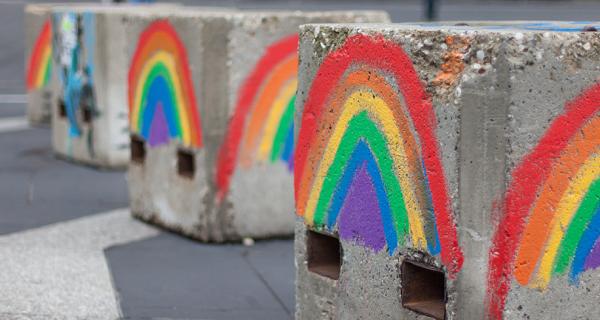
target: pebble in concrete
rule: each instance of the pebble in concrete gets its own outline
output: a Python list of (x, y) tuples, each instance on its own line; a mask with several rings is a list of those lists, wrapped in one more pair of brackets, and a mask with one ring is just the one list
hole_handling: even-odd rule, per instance
[(600, 313), (596, 299), (600, 294), (598, 262), (598, 192), (600, 135), (600, 84), (600, 35), (584, 23), (525, 22), (503, 23), (468, 22), (462, 23), (410, 25), (308, 25), (301, 28), (299, 82), (296, 110), (297, 142), (294, 179), (296, 200), (297, 319), (421, 319), (425, 316), (436, 319), (517, 319), (528, 318), (595, 319)]
[(25, 55), (25, 79), (27, 91), (27, 117), (30, 123), (35, 125), (40, 124), (46, 124), (50, 122), (50, 114), (55, 93), (55, 79), (53, 79), (52, 64), (52, 44), (51, 11), (52, 5), (36, 4), (30, 4), (25, 7), (25, 42), (26, 46)]
[(146, 11), (162, 11), (176, 7), (171, 5), (78, 5), (74, 6), (58, 6), (54, 8), (52, 17), (54, 72), (58, 80), (58, 93), (53, 102), (52, 123), (52, 140), (55, 153), (63, 158), (94, 166), (115, 168), (125, 167), (129, 160), (128, 116), (126, 98), (127, 69), (122, 67), (128, 64), (124, 61), (125, 38), (122, 32), (124, 15), (131, 12)]
[[(185, 12), (160, 20), (144, 17), (131, 17), (131, 35), (142, 34), (130, 41), (136, 48), (128, 51), (131, 58), (130, 73), (130, 96), (132, 143), (132, 162), (129, 172), (130, 193), (132, 213), (136, 216), (202, 241), (224, 241), (289, 235), (293, 233), (292, 163), (293, 155), (293, 111), (296, 89), (298, 26), (310, 22), (388, 21), (387, 14), (380, 12), (227, 12), (211, 14)], [(167, 89), (164, 77), (153, 76), (151, 71), (160, 67), (158, 57), (173, 59), (173, 78), (177, 79), (174, 92), (166, 90), (143, 91), (145, 87), (155, 86)], [(169, 47), (160, 47), (156, 43), (167, 43)]]

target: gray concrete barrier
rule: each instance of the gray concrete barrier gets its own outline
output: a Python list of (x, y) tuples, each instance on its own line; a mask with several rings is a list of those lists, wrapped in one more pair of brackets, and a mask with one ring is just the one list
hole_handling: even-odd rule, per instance
[[(189, 11), (162, 19), (140, 16), (130, 16), (127, 34), (133, 37), (128, 43), (136, 45), (127, 51), (130, 58), (130, 93), (132, 156), (129, 173), (129, 184), (132, 214), (140, 218), (202, 241), (235, 241), (245, 237), (262, 238), (293, 234), (293, 198), (291, 169), (293, 165), (293, 111), (296, 89), (298, 25), (310, 22), (386, 22), (389, 16), (380, 12), (228, 12), (214, 13)], [(172, 61), (172, 70), (159, 77), (159, 70), (169, 63), (163, 61)], [(166, 37), (165, 46), (158, 45), (160, 37)], [(149, 91), (150, 86), (169, 89)]]
[(297, 218), (295, 250), (297, 270), (296, 319), (424, 319), (423, 315), (436, 319), (591, 319), (600, 316), (600, 307), (596, 302), (600, 292), (600, 196), (600, 84), (600, 35), (596, 31), (598, 23), (556, 22), (457, 22), (432, 24), (352, 25), (305, 25), (300, 30), (300, 59), (296, 113), (295, 197)]
[(129, 144), (127, 102), (126, 96), (127, 72), (125, 57), (125, 36), (122, 31), (126, 13), (139, 12), (161, 12), (175, 9), (176, 5), (106, 5), (78, 4), (53, 7), (52, 18), (54, 73), (57, 80), (57, 94), (53, 100), (52, 125), (52, 142), (55, 153), (63, 158), (94, 166), (113, 168), (125, 167), (129, 159)]
[(25, 81), (27, 92), (27, 118), (32, 125), (49, 124), (50, 120), (50, 114), (53, 100), (56, 93), (56, 79), (53, 79), (52, 60), (52, 47), (51, 12), (52, 4), (28, 4), (25, 9)]

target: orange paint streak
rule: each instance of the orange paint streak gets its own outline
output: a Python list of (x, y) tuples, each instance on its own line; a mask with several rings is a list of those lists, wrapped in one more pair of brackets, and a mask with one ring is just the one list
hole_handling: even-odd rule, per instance
[[(359, 87), (365, 88), (370, 90), (383, 99), (394, 113), (395, 122), (398, 126), (402, 136), (408, 162), (415, 165), (409, 165), (409, 172), (412, 176), (411, 181), (423, 181), (422, 170), (418, 148), (413, 134), (410, 129), (409, 122), (403, 110), (398, 94), (387, 82), (385, 78), (380, 75), (373, 69), (363, 69), (352, 72), (348, 75), (342, 84), (337, 87), (328, 105), (331, 112), (324, 112), (317, 131), (322, 132), (332, 132), (338, 117), (342, 110), (342, 106), (349, 95)], [(304, 171), (298, 194), (297, 211), (299, 215), (303, 214), (307, 203), (307, 199), (311, 189), (314, 180), (311, 180), (312, 173), (312, 169)], [(322, 155), (327, 142), (323, 140), (316, 140), (311, 146), (307, 163), (308, 168), (315, 168), (318, 164), (320, 160), (316, 155)], [(415, 188), (417, 191), (417, 196), (420, 204), (425, 204), (425, 196), (423, 188)]]
[(253, 154), (256, 147), (268, 114), (272, 106), (280, 91), (289, 80), (297, 77), (298, 61), (297, 54), (279, 64), (273, 71), (264, 85), (249, 119), (240, 156), (240, 164), (245, 167), (252, 165)]
[(516, 260), (514, 275), (518, 282), (523, 285), (528, 284), (546, 245), (552, 228), (549, 224), (553, 221), (554, 214), (560, 200), (571, 182), (571, 178), (576, 176), (579, 168), (588, 158), (592, 154), (597, 151), (600, 141), (600, 118), (598, 117), (591, 121), (579, 132), (573, 138), (571, 142), (557, 161), (548, 179), (543, 186), (533, 208), (532, 213), (525, 229)]

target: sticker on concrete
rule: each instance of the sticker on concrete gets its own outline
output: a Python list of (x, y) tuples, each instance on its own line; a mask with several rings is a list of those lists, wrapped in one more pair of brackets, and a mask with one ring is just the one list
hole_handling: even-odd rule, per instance
[(152, 147), (163, 145), (173, 139), (177, 139), (187, 146), (201, 148), (203, 144), (200, 120), (186, 49), (172, 25), (166, 20), (157, 20), (148, 26), (140, 36), (130, 67), (128, 77), (128, 97), (130, 116), (130, 127), (132, 132), (140, 135)]
[(435, 130), (436, 120), (431, 101), (425, 91), (410, 59), (399, 45), (380, 36), (353, 35), (340, 48), (327, 55), (317, 72), (306, 100), (297, 145), (295, 163), (295, 191), (297, 214), (304, 217), (307, 224), (317, 228), (337, 229), (342, 239), (351, 240), (377, 252), (386, 248), (392, 255), (398, 247), (409, 247), (434, 255), (439, 254), (451, 278), (461, 269), (463, 257), (459, 244)]
[(227, 193), (231, 178), (238, 164), (243, 168), (248, 168), (255, 162), (274, 162), (280, 160), (286, 162), (290, 171), (293, 166), (293, 149), (294, 145), (293, 130), (293, 121), (297, 82), (298, 56), (297, 52), (298, 42), (298, 35), (294, 34), (286, 37), (268, 46), (263, 55), (256, 64), (253, 70), (239, 88), (236, 107), (218, 157), (216, 176), (218, 191), (217, 197), (222, 200)]
[(51, 76), (52, 68), (52, 64), (51, 60), (52, 52), (51, 39), (52, 41), (51, 20), (47, 19), (44, 23), (40, 32), (34, 44), (27, 67), (26, 82), (27, 89), (30, 90), (41, 89), (49, 83)]
[(571, 284), (578, 285), (578, 278), (583, 272), (600, 267), (600, 103), (600, 84), (596, 84), (565, 105), (565, 111), (554, 119), (538, 143), (513, 171), (511, 181), (502, 202), (503, 216), (498, 226), (490, 252), (488, 293), (489, 311), (493, 318), (502, 319), (507, 296), (511, 288), (511, 281), (513, 277), (518, 284), (544, 291), (548, 286), (553, 276), (567, 275)]

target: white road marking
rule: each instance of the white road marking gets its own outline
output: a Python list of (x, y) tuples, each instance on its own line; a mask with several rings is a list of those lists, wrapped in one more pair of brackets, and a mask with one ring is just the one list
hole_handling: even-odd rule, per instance
[(46, 315), (53, 319), (116, 319), (122, 317), (116, 294), (113, 288), (109, 269), (104, 254), (104, 248), (143, 239), (157, 235), (159, 231), (131, 218), (128, 208), (117, 210), (11, 234), (0, 237), (0, 314), (1, 319), (17, 314), (25, 318)]
[(29, 125), (27, 119), (24, 117), (6, 117), (4, 118), (0, 118), (0, 133), (4, 132), (8, 132), (28, 129)]
[(27, 101), (27, 96), (23, 94), (0, 94), (0, 104), (7, 103), (5, 104), (12, 103), (26, 103)]

